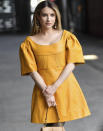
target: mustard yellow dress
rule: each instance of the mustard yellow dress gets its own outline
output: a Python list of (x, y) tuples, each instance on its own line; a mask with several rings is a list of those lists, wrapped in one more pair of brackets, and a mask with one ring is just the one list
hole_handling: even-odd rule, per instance
[[(51, 45), (42, 45), (35, 43), (28, 35), (26, 38), (21, 44), (19, 52), (20, 56), (21, 70), (21, 75), (27, 75), (31, 72), (36, 71), (41, 75), (47, 85), (50, 85), (54, 83), (59, 77), (61, 73), (65, 67), (67, 63), (75, 63), (76, 65), (85, 63), (81, 46), (75, 35), (66, 30), (63, 30), (63, 33), (61, 38), (58, 42), (50, 44)], [(41, 123), (39, 124), (45, 123), (46, 117), (46, 112), (47, 114), (47, 123), (54, 123), (58, 122), (58, 117), (59, 114), (59, 122), (61, 122), (73, 120), (85, 117), (91, 114), (90, 113), (90, 112), (86, 101), (82, 91), (73, 73), (71, 73), (68, 77), (57, 89), (55, 94), (54, 95), (56, 100), (57, 106), (58, 115), (57, 114), (55, 107), (50, 107), (47, 113), (47, 105), (44, 97), (42, 93), (40, 88), (35, 84), (33, 89), (31, 105), (31, 123)]]

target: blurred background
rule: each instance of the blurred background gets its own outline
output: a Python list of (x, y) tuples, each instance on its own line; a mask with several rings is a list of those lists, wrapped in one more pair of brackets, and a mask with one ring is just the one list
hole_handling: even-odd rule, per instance
[[(34, 82), (28, 77), (21, 77), (20, 69), (19, 52), (19, 46), (30, 33), (32, 25), (33, 12), (34, 12), (36, 5), (42, 0), (0, 0), (0, 131), (21, 131), (19, 130), (26, 131), (35, 131), (39, 130), (42, 124), (30, 124), (30, 113), (31, 99)], [(77, 66), (74, 72), (77, 79), (86, 98), (89, 107), (91, 112), (91, 116), (85, 118), (72, 121), (65, 124), (66, 131), (103, 131), (103, 0), (98, 0), (100, 1), (94, 0), (51, 0), (57, 4), (61, 14), (63, 29), (68, 30), (76, 35), (82, 46), (86, 63), (82, 65)]]
[[(63, 28), (68, 29), (72, 31), (77, 31), (93, 35), (98, 36), (103, 36), (103, 12), (103, 6), (102, 8), (103, 3), (102, 0), (99, 0), (99, 2), (96, 0), (92, 1), (86, 0), (50, 0), (55, 2), (58, 6), (61, 13), (62, 18), (62, 22)], [(33, 13), (38, 2), (43, 1), (41, 0), (19, 0), (0, 0), (0, 32), (24, 32), (29, 33), (30, 31), (32, 21)]]

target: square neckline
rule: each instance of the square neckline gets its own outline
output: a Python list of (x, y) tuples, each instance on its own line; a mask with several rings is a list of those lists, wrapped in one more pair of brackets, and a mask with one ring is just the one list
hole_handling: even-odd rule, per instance
[(30, 38), (30, 36), (27, 36), (28, 39), (33, 43), (39, 46), (49, 46), (54, 45), (60, 42), (63, 38), (65, 30), (63, 30), (62, 33), (60, 40), (58, 40), (58, 41), (47, 45), (39, 44)]

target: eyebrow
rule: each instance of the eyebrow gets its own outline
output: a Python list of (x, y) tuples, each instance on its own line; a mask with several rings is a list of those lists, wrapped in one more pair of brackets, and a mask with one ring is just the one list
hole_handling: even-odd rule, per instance
[[(49, 13), (51, 14), (55, 14), (55, 12), (51, 12), (53, 13)], [(48, 13), (44, 13), (42, 12), (40, 13), (46, 14)]]

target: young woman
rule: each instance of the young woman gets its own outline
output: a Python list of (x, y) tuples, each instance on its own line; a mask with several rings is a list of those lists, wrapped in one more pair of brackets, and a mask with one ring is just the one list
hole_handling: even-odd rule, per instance
[(56, 5), (52, 2), (48, 1), (44, 1), (40, 3), (39, 3), (36, 8), (34, 13), (33, 22), (32, 32), (30, 36), (27, 36), (25, 40), (21, 43), (20, 50), (21, 74), (22, 75), (30, 75), (33, 80), (35, 81), (35, 85), (33, 90), (31, 108), (31, 122), (34, 123), (42, 123), (47, 125), (45, 126), (63, 126), (66, 121), (68, 121), (85, 117), (91, 114), (90, 113), (90, 112), (84, 96), (82, 91), (73, 73), (73, 69), (74, 70), (76, 65), (85, 63), (83, 56), (82, 48), (79, 42), (75, 36), (73, 34), (66, 30), (62, 30), (60, 14), (58, 9)]

